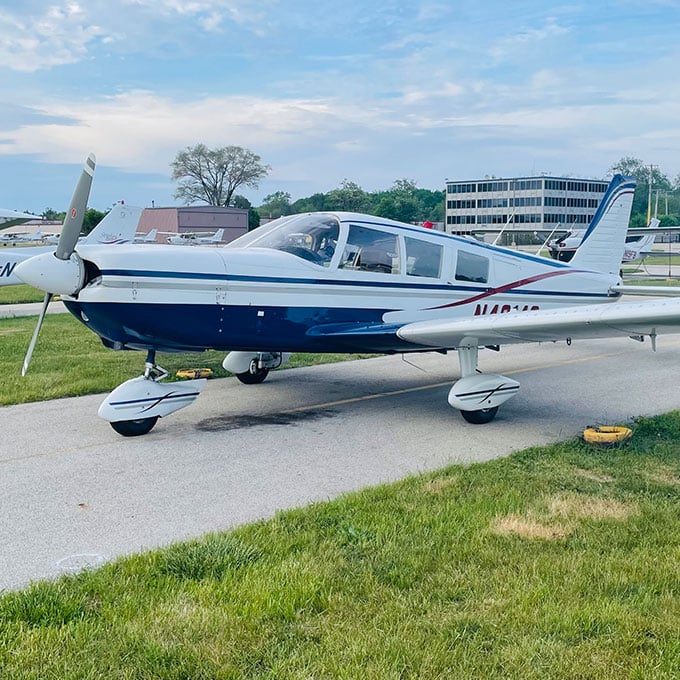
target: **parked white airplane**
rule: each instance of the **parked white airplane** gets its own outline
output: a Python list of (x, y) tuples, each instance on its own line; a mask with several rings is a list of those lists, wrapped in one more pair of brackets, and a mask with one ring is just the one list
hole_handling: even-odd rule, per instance
[[(657, 218), (651, 218), (648, 228), (655, 231), (649, 234), (639, 233), (626, 235), (626, 245), (622, 257), (622, 262), (630, 262), (643, 259), (651, 252), (660, 222)], [(571, 261), (585, 234), (587, 229), (572, 229), (547, 244), (551, 257), (566, 262)]]
[[(636, 181), (616, 175), (570, 264), (369, 215), (328, 212), (287, 216), (251, 232), (223, 248), (178, 249), (165, 245), (133, 245), (111, 248), (77, 246), (78, 221), (65, 225), (56, 255), (43, 254), (17, 265), (16, 273), (23, 281), (46, 291), (45, 302), (23, 366), (25, 374), (51, 295), (60, 293), (69, 311), (112, 348), (146, 350), (145, 374), (121, 384), (103, 402), (98, 412), (119, 433), (130, 436), (148, 433), (158, 419), (194, 402), (206, 380), (164, 383), (167, 373), (155, 363), (157, 351), (230, 350), (223, 365), (245, 383), (260, 382), (292, 352), (457, 352), (461, 376), (449, 392), (448, 401), (471, 423), (491, 422), (501, 404), (517, 393), (520, 384), (510, 377), (478, 372), (479, 349), (507, 344), (618, 336), (651, 337), (653, 349), (658, 333), (680, 331), (680, 299), (615, 304), (624, 292), (649, 293), (650, 288), (622, 286), (619, 270)], [(74, 197), (72, 212), (78, 215), (85, 204), (95, 160), (90, 156)]]
[(0, 224), (5, 228), (31, 220), (39, 218), (38, 216), (20, 212), (0, 208)]
[(173, 245), (197, 245), (216, 244), (221, 243), (224, 233), (224, 229), (222, 228), (213, 233), (199, 232), (183, 233), (168, 237), (167, 242)]
[(153, 243), (156, 241), (157, 233), (157, 229), (153, 228), (148, 232), (139, 232), (135, 233), (134, 239), (133, 243)]
[[(79, 244), (92, 244), (109, 245), (132, 242), (142, 209), (118, 203), (114, 206), (92, 231), (87, 235), (78, 239)], [(43, 246), (27, 246), (15, 249), (0, 249), (0, 286), (13, 285), (22, 283), (14, 273), (17, 264), (34, 256), (42, 253), (55, 251), (54, 245), (45, 245)]]
[(15, 233), (11, 235), (12, 240), (10, 241), (14, 244), (23, 243), (28, 243), (39, 242), (43, 240), (42, 231), (43, 230), (39, 229), (34, 232), (30, 233), (29, 232)]

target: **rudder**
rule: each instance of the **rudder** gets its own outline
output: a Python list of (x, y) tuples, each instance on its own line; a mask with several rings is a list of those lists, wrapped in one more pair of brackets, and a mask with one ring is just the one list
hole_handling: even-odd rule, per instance
[(625, 243), (636, 183), (636, 179), (617, 174), (613, 178), (570, 264), (575, 267), (614, 274), (619, 272), (625, 248)]

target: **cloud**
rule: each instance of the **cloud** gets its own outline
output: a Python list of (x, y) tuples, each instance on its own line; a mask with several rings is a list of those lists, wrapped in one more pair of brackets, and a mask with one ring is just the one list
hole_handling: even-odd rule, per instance
[(20, 71), (31, 71), (75, 62), (85, 57), (89, 46), (93, 41), (106, 38), (113, 40), (113, 36), (96, 24), (88, 22), (83, 8), (77, 2), (68, 2), (60, 6), (50, 6), (40, 15), (23, 17), (19, 14), (4, 11), (0, 12), (0, 68), (4, 67)]
[[(121, 50), (129, 53), (152, 52), (169, 43), (192, 42), (192, 34), (218, 33), (230, 24), (261, 36), (269, 24), (267, 11), (274, 0), (143, 0), (126, 0), (122, 5), (99, 0), (80, 4), (74, 0), (47, 5), (40, 1), (36, 10), (21, 6), (13, 10), (0, 10), (0, 67), (23, 72), (32, 72), (78, 62), (92, 57), (98, 45), (119, 45)], [(194, 45), (199, 42), (198, 38), (193, 38)]]

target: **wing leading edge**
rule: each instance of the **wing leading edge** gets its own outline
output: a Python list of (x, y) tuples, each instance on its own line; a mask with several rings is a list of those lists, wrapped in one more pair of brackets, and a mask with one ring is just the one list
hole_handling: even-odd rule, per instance
[(670, 299), (640, 302), (588, 305), (551, 310), (513, 313), (475, 317), (462, 320), (438, 320), (414, 322), (401, 327), (396, 333), (400, 338), (418, 345), (434, 348), (456, 348), (473, 343), (479, 346), (515, 343), (555, 341), (569, 339), (587, 339), (623, 336), (655, 336), (662, 333), (680, 333), (680, 299)]

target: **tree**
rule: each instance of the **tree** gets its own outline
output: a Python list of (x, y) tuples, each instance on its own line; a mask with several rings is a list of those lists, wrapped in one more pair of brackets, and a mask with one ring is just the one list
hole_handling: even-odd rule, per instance
[(652, 206), (649, 206), (650, 172), (651, 170), (651, 179), (652, 191), (671, 189), (671, 184), (666, 175), (660, 172), (656, 165), (646, 165), (642, 160), (632, 157), (624, 157), (610, 169), (610, 172), (634, 177), (637, 182), (632, 209), (631, 226), (643, 226), (647, 224), (647, 215)]
[(234, 207), (248, 210), (248, 232), (260, 226), (260, 213), (252, 205), (250, 201), (244, 196), (235, 194), (232, 198), (232, 206)]
[(353, 182), (344, 179), (340, 187), (327, 193), (326, 209), (356, 212), (366, 212), (369, 210), (370, 202), (369, 196), (360, 186)]
[(282, 191), (277, 191), (264, 197), (263, 202), (259, 209), (260, 216), (267, 218), (277, 218), (282, 216), (291, 214), (292, 211), (290, 202), (291, 198), (290, 193)]
[(297, 214), (309, 212), (322, 211), (326, 209), (326, 195), (322, 193), (316, 193), (309, 197), (296, 200), (291, 206), (291, 213)]
[(83, 221), (82, 233), (89, 234), (99, 223), (102, 219), (106, 216), (107, 212), (103, 212), (92, 208), (88, 208), (85, 213)]
[(229, 206), (236, 189), (241, 186), (255, 188), (259, 187), (259, 180), (267, 176), (272, 167), (261, 163), (261, 157), (248, 149), (237, 146), (228, 146), (216, 149), (210, 149), (203, 144), (198, 144), (177, 153), (175, 160), (171, 163), (173, 180), (179, 181), (179, 185), (175, 193), (175, 198), (182, 200), (186, 204), (202, 201), (215, 206)]

